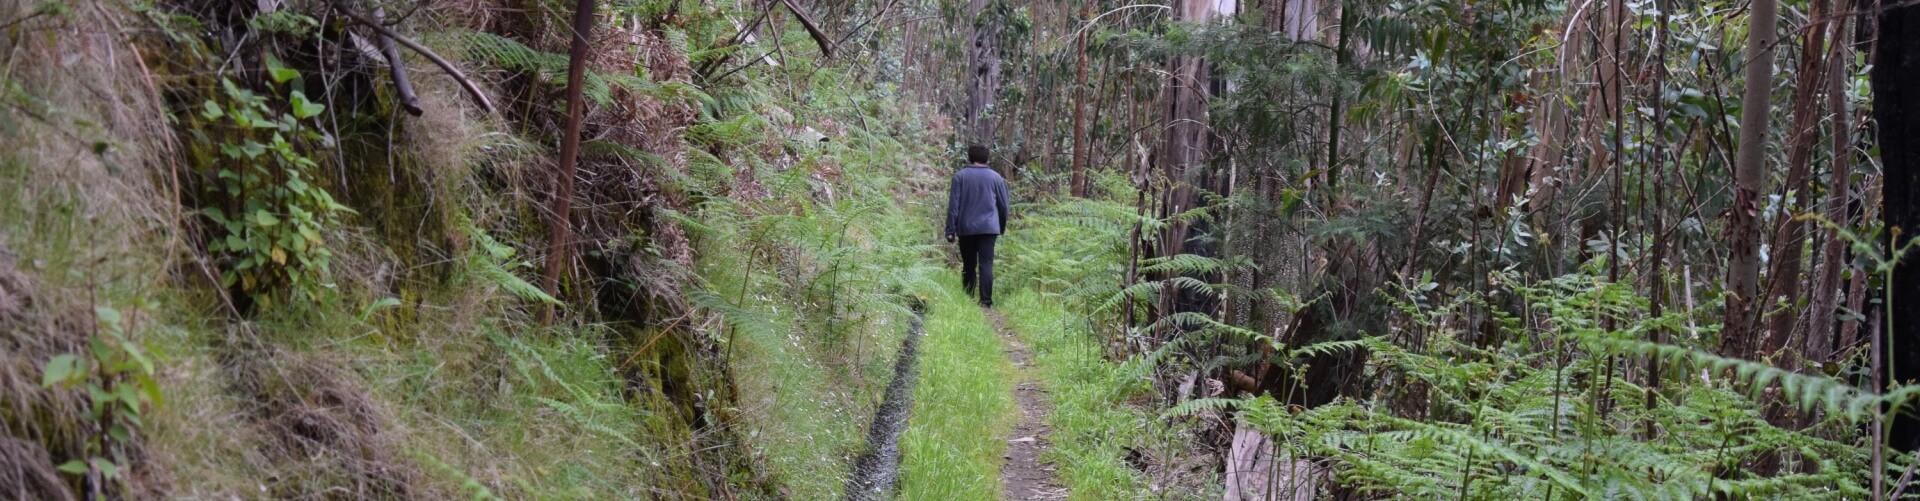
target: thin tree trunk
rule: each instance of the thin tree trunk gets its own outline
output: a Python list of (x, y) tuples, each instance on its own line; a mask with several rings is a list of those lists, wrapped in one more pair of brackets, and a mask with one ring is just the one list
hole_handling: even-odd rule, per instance
[[(1827, 102), (1832, 121), (1830, 178), (1824, 212), (1825, 219), (1834, 225), (1847, 226), (1847, 205), (1850, 199), (1850, 180), (1852, 165), (1852, 122), (1846, 92), (1850, 56), (1845, 42), (1850, 16), (1843, 16), (1833, 23), (1827, 74)], [(1823, 245), (1821, 253), (1820, 274), (1815, 281), (1805, 353), (1807, 359), (1828, 364), (1834, 348), (1834, 322), (1842, 261), (1845, 247), (1836, 229), (1825, 229), (1821, 232)], [(1844, 0), (1837, 0), (1835, 13), (1846, 9)]]
[[(1326, 165), (1326, 182), (1329, 201), (1334, 203), (1337, 199), (1340, 170), (1340, 161), (1341, 117), (1343, 109), (1342, 93), (1336, 88), (1332, 93), (1328, 118), (1328, 135)], [(1339, 10), (1335, 72), (1344, 72), (1351, 63), (1351, 51), (1349, 50), (1350, 10), (1346, 5), (1342, 4)]]
[[(1795, 203), (1782, 214), (1771, 243), (1773, 268), (1769, 275), (1769, 288), (1761, 303), (1761, 310), (1771, 309), (1776, 300), (1788, 303), (1769, 319), (1761, 348), (1762, 353), (1770, 355), (1786, 346), (1799, 319), (1799, 307), (1802, 263), (1806, 238), (1806, 225), (1797, 216), (1811, 206), (1812, 158), (1818, 136), (1818, 125), (1822, 113), (1818, 98), (1821, 91), (1826, 67), (1825, 30), (1823, 26), (1804, 29), (1794, 95), (1789, 105), (1793, 116), (1788, 136), (1788, 171), (1782, 191), (1783, 201), (1788, 193), (1794, 193)], [(1810, 8), (1810, 19), (1822, 19), (1826, 14), (1825, 2), (1816, 0)]]
[(1763, 192), (1766, 142), (1769, 123), (1777, 10), (1776, 0), (1754, 0), (1751, 5), (1749, 33), (1743, 59), (1746, 63), (1740, 134), (1734, 166), (1735, 188), (1726, 237), (1729, 254), (1726, 283), (1726, 306), (1723, 321), (1721, 352), (1727, 356), (1745, 358), (1754, 357), (1754, 303), (1758, 292), (1759, 194)]
[[(1077, 197), (1084, 197), (1087, 193), (1087, 183), (1088, 145), (1089, 141), (1086, 118), (1088, 97), (1090, 93), (1087, 87), (1089, 59), (1088, 48), (1088, 32), (1093, 28), (1089, 25), (1080, 27), (1077, 48), (1077, 63), (1073, 107), (1073, 156), (1071, 160), (1072, 172), (1070, 185), (1072, 194)], [(1081, 15), (1083, 22), (1091, 21), (1094, 1), (1083, 0)]]
[[(1655, 4), (1661, 13), (1656, 44), (1656, 62), (1654, 87), (1654, 148), (1650, 170), (1653, 176), (1654, 197), (1646, 202), (1652, 204), (1652, 220), (1653, 236), (1650, 264), (1649, 279), (1650, 316), (1657, 319), (1663, 316), (1668, 293), (1663, 270), (1666, 253), (1668, 232), (1664, 231), (1664, 211), (1666, 199), (1666, 157), (1669, 147), (1666, 134), (1667, 122), (1667, 109), (1663, 99), (1659, 99), (1668, 79), (1667, 55), (1670, 19), (1668, 4)], [(1657, 405), (1657, 398), (1663, 387), (1662, 364), (1658, 356), (1648, 356), (1646, 360), (1647, 377), (1645, 382), (1644, 407), (1651, 417)], [(1663, 345), (1670, 340), (1666, 328), (1656, 327), (1650, 331), (1649, 341)], [(1649, 417), (1644, 423), (1643, 438), (1650, 440), (1657, 436), (1656, 419)]]
[[(597, 0), (578, 0), (573, 21), (573, 36), (570, 49), (567, 94), (567, 119), (560, 152), (560, 165), (555, 177), (555, 190), (550, 209), (551, 226), (543, 288), (553, 297), (560, 297), (559, 286), (561, 276), (565, 273), (570, 236), (570, 216), (576, 161), (578, 157), (581, 119), (584, 109), (582, 94), (591, 33)], [(554, 318), (554, 307), (549, 305), (541, 313), (542, 323), (550, 324)]]

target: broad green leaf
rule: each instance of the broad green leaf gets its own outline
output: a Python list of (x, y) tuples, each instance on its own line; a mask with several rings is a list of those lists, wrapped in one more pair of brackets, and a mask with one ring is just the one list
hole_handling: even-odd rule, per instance
[(316, 116), (325, 110), (325, 105), (310, 101), (301, 91), (294, 91), (291, 95), (291, 100), (294, 116), (299, 119), (304, 119)]
[(72, 354), (61, 354), (55, 356), (46, 364), (43, 376), (43, 387), (50, 387), (56, 384), (67, 381), (74, 376), (80, 364), (78, 358)]
[(253, 213), (252, 219), (258, 226), (269, 227), (276, 225), (280, 222), (279, 218), (265, 210), (258, 210)]
[(94, 468), (100, 471), (106, 477), (110, 479), (116, 478), (119, 471), (119, 467), (111, 461), (100, 457), (94, 457), (91, 462)]
[(137, 412), (140, 395), (140, 390), (133, 385), (125, 384), (116, 384), (114, 391), (117, 400), (125, 404), (128, 408), (133, 409)]
[(272, 80), (276, 83), (284, 83), (294, 78), (299, 77), (299, 71), (285, 67), (278, 58), (269, 55), (266, 62), (269, 75)]

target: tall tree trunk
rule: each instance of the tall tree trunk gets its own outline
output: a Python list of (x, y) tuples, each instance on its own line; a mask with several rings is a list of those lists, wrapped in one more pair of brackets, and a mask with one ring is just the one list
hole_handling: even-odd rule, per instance
[[(1811, 206), (1812, 158), (1818, 136), (1819, 121), (1823, 114), (1818, 100), (1826, 69), (1825, 26), (1809, 26), (1803, 33), (1794, 93), (1790, 105), (1792, 119), (1788, 136), (1788, 171), (1781, 193), (1784, 201), (1787, 194), (1793, 194), (1794, 202), (1782, 215), (1771, 242), (1772, 269), (1769, 275), (1769, 287), (1760, 304), (1761, 311), (1773, 309), (1773, 304), (1783, 301), (1787, 304), (1767, 319), (1768, 328), (1763, 337), (1761, 352), (1770, 355), (1786, 346), (1798, 321), (1803, 250), (1806, 240), (1806, 224), (1797, 216)], [(1815, 0), (1810, 9), (1809, 19), (1820, 20), (1826, 15), (1826, 1)]]
[[(1343, 112), (1343, 104), (1342, 93), (1337, 88), (1332, 92), (1328, 120), (1328, 137), (1326, 157), (1326, 180), (1329, 202), (1337, 201), (1337, 189), (1340, 172), (1340, 162), (1341, 116)], [(1351, 19), (1349, 6), (1341, 4), (1338, 19), (1338, 29), (1336, 47), (1336, 72), (1346, 72), (1351, 61), (1351, 52), (1348, 48)]]
[[(1196, 206), (1196, 185), (1206, 186), (1210, 180), (1206, 171), (1210, 152), (1207, 109), (1211, 80), (1207, 60), (1196, 55), (1180, 54), (1169, 58), (1166, 94), (1167, 112), (1162, 145), (1158, 153), (1168, 187), (1160, 214), (1164, 217), (1174, 217)], [(1162, 233), (1159, 244), (1161, 257), (1186, 253), (1211, 254), (1207, 248), (1188, 248), (1207, 240), (1192, 237), (1193, 226), (1182, 220), (1173, 220)], [(1186, 311), (1212, 311), (1210, 299), (1183, 289), (1163, 291), (1158, 311), (1163, 315)], [(1207, 0), (1185, 0), (1175, 4), (1178, 19), (1185, 22), (1206, 23), (1212, 18), (1214, 2)], [(1169, 273), (1157, 278), (1168, 279), (1177, 274)], [(1197, 228), (1203, 235), (1208, 228)]]
[(991, 6), (988, 0), (971, 0), (968, 12), (973, 31), (970, 38), (968, 96), (965, 114), (967, 141), (974, 144), (986, 145), (991, 143), (995, 135), (993, 111), (997, 91), (1000, 63), (995, 41), (998, 35), (997, 16), (986, 11)]
[[(1656, 37), (1654, 41), (1656, 56), (1653, 89), (1654, 104), (1653, 123), (1654, 148), (1650, 170), (1642, 175), (1643, 180), (1651, 174), (1653, 181), (1653, 198), (1645, 203), (1652, 205), (1652, 221), (1653, 235), (1649, 270), (1647, 276), (1649, 287), (1649, 313), (1652, 318), (1660, 318), (1664, 315), (1668, 292), (1668, 282), (1663, 273), (1666, 258), (1668, 233), (1664, 229), (1667, 178), (1665, 166), (1670, 145), (1666, 135), (1668, 113), (1664, 100), (1660, 98), (1669, 78), (1667, 56), (1669, 45), (1671, 15), (1667, 5), (1655, 4), (1661, 13)], [(1658, 356), (1648, 356), (1645, 361), (1646, 378), (1643, 404), (1649, 416), (1644, 423), (1643, 436), (1649, 440), (1658, 436), (1657, 419), (1653, 417), (1664, 383), (1662, 372), (1663, 365)], [(1670, 340), (1667, 328), (1657, 326), (1650, 331), (1648, 340), (1663, 345)]]
[(1540, 139), (1529, 151), (1527, 156), (1528, 170), (1528, 202), (1524, 208), (1531, 211), (1545, 211), (1550, 209), (1557, 187), (1566, 181), (1557, 170), (1567, 156), (1565, 142), (1569, 126), (1567, 118), (1568, 106), (1561, 98), (1567, 87), (1567, 78), (1578, 66), (1577, 61), (1587, 38), (1578, 34), (1586, 24), (1580, 13), (1585, 11), (1576, 9), (1564, 23), (1563, 43), (1555, 58), (1557, 71), (1542, 72), (1535, 100), (1538, 107), (1533, 117), (1533, 129)]
[[(1177, 215), (1193, 207), (1195, 172), (1205, 167), (1209, 150), (1207, 143), (1208, 135), (1207, 102), (1211, 79), (1205, 58), (1183, 54), (1172, 57), (1168, 64), (1167, 117), (1163, 144), (1159, 154), (1164, 174), (1171, 184), (1165, 215)], [(1170, 256), (1183, 253), (1190, 225), (1183, 222), (1174, 222), (1168, 226), (1162, 238), (1162, 255)], [(1182, 22), (1204, 23), (1211, 18), (1213, 2), (1202, 0), (1186, 0), (1178, 3), (1177, 14)]]
[[(1891, 244), (1895, 250), (1920, 233), (1920, 144), (1912, 140), (1920, 135), (1920, 8), (1896, 7), (1881, 11), (1872, 73), (1873, 113), (1879, 125), (1878, 133), (1884, 176), (1882, 209), (1884, 221), (1894, 239)], [(1888, 373), (1887, 386), (1896, 386), (1920, 378), (1920, 300), (1920, 256), (1909, 255), (1901, 260), (1893, 272), (1882, 304), (1888, 309), (1888, 321), (1885, 325)], [(1893, 418), (1889, 431), (1887, 445), (1910, 452), (1920, 445), (1920, 418), (1904, 411)]]
[(1726, 239), (1730, 251), (1726, 281), (1726, 299), (1722, 335), (1722, 355), (1750, 359), (1757, 344), (1753, 334), (1755, 320), (1753, 312), (1758, 289), (1759, 205), (1758, 195), (1763, 192), (1766, 143), (1769, 121), (1776, 25), (1776, 0), (1754, 0), (1751, 5), (1749, 32), (1743, 59), (1746, 63), (1740, 134), (1734, 168), (1735, 185), (1733, 206), (1729, 210)]
[[(566, 269), (570, 236), (570, 216), (575, 176), (575, 166), (579, 150), (581, 119), (584, 109), (582, 94), (590, 40), (597, 0), (577, 0), (573, 23), (573, 36), (570, 49), (567, 93), (567, 116), (560, 153), (560, 164), (554, 180), (555, 190), (550, 209), (551, 226), (544, 280), (544, 288), (550, 296), (560, 297), (559, 282)], [(548, 306), (541, 314), (543, 323), (551, 323), (554, 316), (553, 306)]]
[[(1850, 200), (1850, 180), (1852, 164), (1852, 122), (1845, 89), (1850, 77), (1848, 63), (1851, 57), (1847, 50), (1847, 32), (1849, 16), (1841, 16), (1833, 25), (1827, 75), (1828, 106), (1832, 119), (1830, 178), (1823, 216), (1833, 225), (1848, 226), (1847, 207)], [(1807, 359), (1827, 364), (1834, 350), (1834, 322), (1842, 262), (1845, 246), (1836, 229), (1826, 229), (1821, 232), (1823, 244), (1818, 276), (1814, 286), (1806, 350)], [(1847, 9), (1844, 0), (1836, 0), (1835, 13)]]
[[(1073, 150), (1071, 183), (1071, 192), (1074, 196), (1083, 197), (1087, 194), (1087, 185), (1088, 145), (1089, 141), (1086, 118), (1087, 108), (1090, 92), (1087, 86), (1089, 61), (1088, 46), (1089, 33), (1092, 29), (1091, 24), (1085, 24), (1078, 31), (1076, 77), (1074, 89), (1075, 93), (1073, 104)], [(1082, 0), (1081, 18), (1083, 23), (1091, 23), (1094, 0)]]

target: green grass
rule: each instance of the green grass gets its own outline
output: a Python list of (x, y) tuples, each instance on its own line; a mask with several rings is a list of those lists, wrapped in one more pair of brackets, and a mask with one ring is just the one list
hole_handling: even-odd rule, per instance
[(1148, 390), (1142, 381), (1130, 380), (1121, 366), (1105, 361), (1097, 341), (1083, 326), (1083, 322), (1064, 308), (1062, 300), (1029, 290), (1012, 291), (997, 305), (1006, 317), (1006, 325), (1034, 348), (1034, 366), (1054, 405), (1047, 420), (1052, 430), (1052, 448), (1044, 458), (1057, 466), (1058, 480), (1070, 490), (1070, 500), (1099, 500), (1139, 498), (1148, 495), (1145, 479), (1122, 460), (1125, 445), (1139, 445), (1139, 439), (1159, 434), (1154, 416), (1126, 402), (1129, 396)]
[(949, 272), (940, 279), (946, 286), (932, 292), (930, 311), (925, 323), (926, 333), (920, 351), (919, 374), (911, 420), (902, 442), (901, 497), (907, 500), (979, 500), (1000, 499), (999, 477), (1006, 445), (1006, 434), (1017, 417), (1011, 386), (1015, 370), (1003, 354), (999, 340), (981, 310), (958, 289), (956, 276)]
[(752, 216), (735, 212), (740, 206), (715, 204), (702, 214), (700, 266), (703, 288), (711, 294), (701, 301), (726, 315), (732, 326), (718, 330), (723, 342), (730, 345), (730, 359), (739, 394), (738, 404), (752, 443), (789, 495), (797, 499), (827, 499), (839, 496), (853, 459), (865, 449), (866, 428), (891, 377), (891, 368), (911, 313), (901, 302), (912, 291), (938, 288), (919, 277), (929, 273), (918, 247), (899, 244), (925, 234), (915, 218), (908, 217), (875, 194), (845, 197), (837, 203), (802, 201), (803, 211)]

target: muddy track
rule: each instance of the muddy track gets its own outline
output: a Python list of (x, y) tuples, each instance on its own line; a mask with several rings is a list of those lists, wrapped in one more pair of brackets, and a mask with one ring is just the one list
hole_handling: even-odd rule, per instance
[(1050, 446), (1048, 439), (1050, 431), (1045, 422), (1051, 410), (1045, 392), (1031, 376), (1025, 373), (1030, 367), (1032, 358), (1031, 349), (1003, 326), (1003, 318), (1000, 313), (989, 311), (989, 316), (1008, 356), (1023, 373), (1015, 388), (1015, 399), (1022, 417), (1012, 430), (1001, 476), (1003, 496), (1007, 499), (1022, 500), (1066, 499), (1068, 490), (1059, 485), (1055, 477), (1055, 469), (1043, 462), (1041, 456)]
[(846, 499), (859, 501), (889, 499), (895, 490), (901, 458), (899, 439), (907, 427), (917, 372), (917, 350), (924, 333), (920, 317), (912, 318), (910, 331), (903, 341), (895, 366), (894, 376), (887, 388), (882, 402), (869, 429), (867, 452), (857, 458), (846, 484)]

